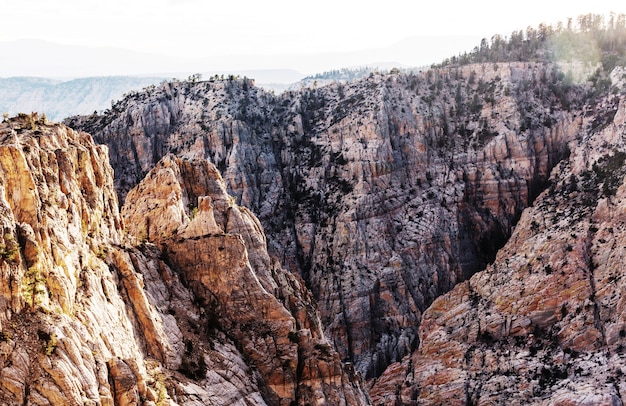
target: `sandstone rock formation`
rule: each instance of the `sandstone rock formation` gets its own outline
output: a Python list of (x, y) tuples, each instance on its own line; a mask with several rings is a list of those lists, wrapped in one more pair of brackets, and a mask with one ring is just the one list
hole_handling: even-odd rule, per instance
[(237, 343), (245, 357), (260, 374), (260, 380), (269, 388), (264, 397), (275, 404), (287, 404), (296, 399), (301, 403), (362, 404), (367, 402), (353, 373), (346, 373), (337, 354), (324, 336), (313, 300), (299, 278), (280, 267), (278, 261), (268, 255), (261, 224), (249, 210), (236, 205), (233, 198), (227, 194), (224, 182), (214, 165), (205, 160), (186, 160), (169, 155), (162, 159), (138, 186), (129, 192), (122, 214), (129, 233), (149, 240), (161, 245), (163, 253), (174, 268), (179, 270), (198, 301), (207, 312), (206, 316), (220, 331), (224, 331)]
[[(0, 300), (0, 404), (83, 405), (137, 405), (309, 404), (320, 402), (339, 404), (363, 404), (368, 402), (357, 377), (340, 363), (337, 354), (326, 342), (311, 297), (298, 279), (287, 273), (265, 252), (263, 231), (251, 213), (232, 204), (214, 167), (205, 163), (164, 160), (162, 167), (182, 167), (202, 176), (184, 195), (201, 198), (198, 213), (177, 236), (157, 233), (159, 246), (148, 242), (149, 235), (133, 237), (124, 232), (106, 147), (96, 145), (88, 134), (46, 122), (35, 115), (21, 115), (0, 124), (0, 220), (3, 229), (0, 250), (1, 289)], [(145, 226), (145, 222), (129, 222), (129, 232)], [(157, 192), (142, 189), (148, 197)], [(128, 199), (124, 208), (132, 214)], [(161, 204), (178, 205), (166, 199)], [(209, 215), (213, 206), (219, 214)]]
[[(338, 84), (275, 96), (254, 87), (250, 79), (169, 83), (122, 100), (105, 116), (74, 118), (67, 123), (93, 133), (98, 141), (108, 144), (121, 198), (168, 152), (184, 158), (207, 158), (222, 172), (228, 192), (257, 214), (268, 235), (269, 250), (287, 269), (302, 276), (319, 304), (323, 325), (343, 359), (350, 361), (369, 379), (378, 376), (390, 364), (411, 353), (418, 345), (418, 329), (422, 313), (434, 299), (491, 262), (521, 214), (546, 183), (551, 169), (567, 151), (566, 144), (580, 134), (582, 89), (567, 85), (555, 66), (547, 63), (499, 63), (436, 69), (414, 74), (375, 74), (351, 84)], [(184, 204), (163, 215), (178, 216)]]
[[(128, 95), (104, 114), (71, 118), (67, 125), (93, 134), (100, 147), (85, 133), (50, 124), (34, 115), (22, 115), (0, 125), (0, 224), (0, 271), (5, 282), (0, 287), (0, 401), (9, 404), (368, 404), (533, 404), (621, 404), (624, 391), (622, 265), (626, 101), (623, 46), (626, 42), (626, 18), (620, 16), (612, 19), (610, 35), (602, 35), (606, 47), (592, 63), (571, 60), (577, 36), (560, 26), (560, 49), (540, 48), (550, 29), (515, 34), (508, 43), (495, 37), (472, 53), (423, 72), (374, 73), (357, 81), (290, 91), (279, 96), (257, 89), (249, 79), (175, 81)], [(597, 32), (598, 20), (591, 16), (579, 19), (586, 46)], [(569, 77), (560, 67), (585, 67)], [(370, 398), (362, 391), (359, 373), (367, 380)], [(559, 63), (547, 62), (558, 54), (568, 57)]]
[[(72, 131), (59, 125), (46, 125), (36, 117), (23, 115), (0, 125), (1, 148), (2, 191), (1, 195), (2, 217), (2, 307), (0, 323), (2, 334), (2, 365), (0, 369), (0, 398), (4, 404), (77, 404), (90, 403), (113, 404), (114, 400), (131, 399), (138, 393), (146, 395), (150, 389), (146, 382), (148, 375), (144, 365), (125, 361), (142, 359), (139, 344), (134, 338), (134, 328), (126, 313), (126, 306), (117, 290), (118, 278), (101, 258), (105, 254), (101, 250), (121, 241), (121, 223), (106, 148), (94, 144), (90, 136)], [(116, 363), (114, 370), (110, 385), (108, 363)], [(139, 376), (143, 384), (140, 393), (138, 387)]]
[(623, 355), (626, 336), (624, 305), (623, 257), (625, 232), (626, 172), (626, 96), (620, 75), (613, 78), (613, 95), (604, 97), (588, 109), (580, 125), (581, 136), (570, 143), (572, 155), (556, 167), (552, 173), (549, 187), (522, 216), (510, 240), (498, 254), (493, 264), (436, 300), (424, 314), (420, 328), (420, 346), (413, 354), (388, 369), (371, 391), (373, 403), (396, 404), (574, 404), (614, 405), (624, 403), (626, 360)]
[[(175, 82), (127, 96), (103, 116), (75, 117), (67, 123), (88, 131), (108, 146), (116, 176), (113, 182), (105, 148), (96, 146), (88, 135), (24, 115), (2, 124), (2, 273), (7, 282), (2, 289), (0, 399), (6, 403), (95, 404), (367, 404), (358, 373), (366, 377), (373, 404), (621, 404), (622, 396), (624, 321), (621, 277), (626, 113), (625, 71), (597, 72), (589, 83), (572, 84), (554, 63), (510, 62), (449, 66), (416, 73), (373, 74), (359, 81), (272, 95), (245, 79)], [(112, 182), (124, 201), (119, 214)]]

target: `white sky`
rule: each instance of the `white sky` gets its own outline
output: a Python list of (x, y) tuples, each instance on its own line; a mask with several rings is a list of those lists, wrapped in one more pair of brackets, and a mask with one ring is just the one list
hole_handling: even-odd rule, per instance
[[(345, 0), (317, 0), (305, 3), (297, 0), (224, 0), (219, 2), (200, 0), (0, 0), (0, 42), (22, 39), (41, 39), (66, 45), (107, 46), (172, 56), (203, 57), (218, 55), (270, 55), (311, 54), (352, 51), (390, 46), (408, 37), (455, 35), (491, 38), (493, 34), (509, 35), (512, 31), (544, 23), (553, 23), (590, 12), (606, 14), (610, 11), (626, 13), (626, 2), (622, 0), (529, 0), (507, 1), (483, 0), (386, 0), (378, 2)], [(408, 53), (405, 59), (396, 61), (414, 67), (417, 59)], [(453, 50), (451, 56), (462, 50)]]

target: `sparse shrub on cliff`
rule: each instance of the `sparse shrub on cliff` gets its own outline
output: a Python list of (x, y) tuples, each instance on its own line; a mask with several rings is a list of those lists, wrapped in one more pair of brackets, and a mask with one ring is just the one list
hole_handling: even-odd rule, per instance
[(16, 259), (19, 249), (19, 245), (12, 234), (4, 234), (4, 242), (0, 244), (0, 258), (5, 261), (13, 261)]
[(44, 354), (48, 356), (52, 355), (55, 351), (58, 345), (58, 340), (56, 334), (54, 333), (51, 334), (42, 330), (38, 330), (37, 333), (39, 339), (44, 342), (43, 349)]
[(46, 295), (46, 280), (42, 274), (41, 269), (36, 264), (28, 269), (22, 280), (22, 295), (25, 303), (29, 304), (31, 308), (34, 308), (41, 303), (42, 295)]
[(593, 170), (597, 177), (599, 183), (602, 182), (602, 191), (605, 196), (609, 197), (615, 195), (617, 189), (622, 183), (624, 172), (624, 163), (626, 160), (626, 152), (620, 151), (615, 151), (612, 155), (605, 156), (598, 160), (593, 166)]

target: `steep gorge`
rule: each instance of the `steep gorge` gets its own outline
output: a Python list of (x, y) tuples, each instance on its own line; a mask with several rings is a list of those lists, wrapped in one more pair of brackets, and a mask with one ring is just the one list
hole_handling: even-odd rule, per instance
[(582, 137), (571, 143), (572, 155), (553, 170), (549, 188), (539, 195), (533, 206), (524, 212), (510, 240), (498, 254), (492, 265), (436, 300), (424, 314), (420, 328), (420, 347), (410, 356), (389, 368), (370, 392), (374, 404), (448, 404), (460, 401), (464, 404), (575, 404), (611, 405), (623, 404), (626, 387), (623, 378), (626, 366), (623, 350), (626, 343), (623, 274), (626, 137), (626, 77), (621, 67), (612, 73), (612, 94), (589, 105), (581, 125)]
[(275, 96), (253, 86), (253, 81), (234, 79), (200, 82), (173, 82), (132, 95), (114, 105), (104, 116), (76, 117), (66, 123), (92, 133), (98, 141), (109, 145), (117, 189), (122, 199), (162, 157), (170, 153), (186, 159), (208, 158), (222, 172), (228, 192), (257, 214), (268, 236), (268, 249), (288, 270), (301, 275), (318, 303), (324, 328), (343, 360), (352, 362), (367, 379), (378, 377), (387, 366), (413, 352), (419, 344), (418, 331), (423, 311), (438, 297), (492, 262), (498, 249), (503, 246), (519, 216), (546, 184), (551, 168), (568, 152), (568, 143), (581, 136), (583, 88), (566, 84), (562, 73), (551, 63), (517, 63), (467, 65), (435, 69), (413, 74), (377, 74), (350, 84), (338, 84)]
[[(257, 219), (249, 211), (234, 204), (214, 166), (205, 161), (165, 158), (135, 191), (138, 206), (141, 202), (182, 209), (160, 224), (165, 232), (174, 221), (180, 234), (154, 233), (158, 240), (139, 235), (137, 228), (147, 223), (131, 221), (133, 210), (125, 205), (120, 213), (106, 146), (96, 145), (91, 136), (32, 115), (19, 115), (0, 124), (1, 220), (0, 268), (3, 280), (0, 303), (0, 400), (1, 404), (82, 405), (165, 405), (366, 404), (370, 402), (353, 370), (344, 366), (322, 332), (313, 301), (300, 280), (280, 267), (265, 249), (265, 238)], [(179, 172), (196, 175), (192, 184), (177, 181)], [(192, 214), (188, 199), (196, 199), (198, 209)], [(152, 181), (166, 178), (170, 184)]]
[[(34, 114), (5, 118), (0, 127), (0, 404), (102, 405), (517, 404), (623, 404), (626, 333), (623, 275), (626, 137), (626, 18), (622, 14), (605, 25), (593, 16), (580, 17), (578, 31), (542, 26), (492, 41), (422, 72), (374, 73), (353, 82), (308, 87), (274, 96), (244, 78), (174, 81), (129, 94), (103, 114), (69, 118), (63, 126)], [(582, 43), (585, 55), (575, 54)]]

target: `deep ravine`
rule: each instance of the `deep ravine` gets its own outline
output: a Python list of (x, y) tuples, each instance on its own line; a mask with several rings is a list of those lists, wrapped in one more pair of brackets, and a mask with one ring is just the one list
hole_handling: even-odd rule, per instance
[[(350, 84), (338, 84), (275, 96), (257, 88), (249, 79), (170, 83), (126, 97), (103, 116), (69, 119), (67, 124), (90, 131), (98, 141), (109, 145), (121, 198), (166, 152), (189, 158), (207, 158), (221, 170), (229, 192), (258, 216), (267, 233), (269, 250), (292, 272), (302, 275), (319, 305), (322, 322), (343, 360), (352, 362), (367, 380), (379, 376), (389, 364), (399, 361), (418, 347), (418, 329), (423, 312), (435, 299), (492, 262), (498, 249), (503, 246), (521, 213), (546, 184), (552, 167), (566, 154), (568, 143), (580, 136), (582, 88), (565, 84), (556, 67), (548, 63), (498, 63), (434, 69), (418, 74), (377, 74)], [(545, 78), (551, 85), (537, 92), (538, 78)]]

